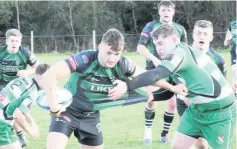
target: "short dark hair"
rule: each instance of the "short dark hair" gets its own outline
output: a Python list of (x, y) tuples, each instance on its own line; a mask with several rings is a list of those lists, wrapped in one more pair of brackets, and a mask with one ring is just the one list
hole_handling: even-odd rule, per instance
[(37, 65), (35, 72), (35, 74), (41, 75), (45, 73), (50, 67), (50, 65), (45, 63), (43, 64), (41, 64)]
[(175, 9), (175, 5), (172, 1), (171, 3), (171, 0), (163, 0), (158, 4), (158, 8), (159, 10), (161, 6), (170, 7), (174, 9)]
[(158, 38), (159, 36), (163, 36), (164, 38), (170, 36), (175, 35), (179, 35), (177, 29), (171, 25), (167, 24), (164, 24), (160, 25), (158, 29), (154, 30), (152, 33), (152, 38)]
[(123, 50), (124, 45), (125, 41), (124, 43), (124, 37), (122, 33), (118, 30), (114, 28), (112, 28), (108, 30), (103, 36), (101, 42), (109, 45), (113, 51), (117, 51), (115, 52)]

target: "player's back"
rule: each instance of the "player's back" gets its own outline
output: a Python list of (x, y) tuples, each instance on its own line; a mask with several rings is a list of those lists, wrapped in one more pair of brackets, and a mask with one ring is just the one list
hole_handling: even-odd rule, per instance
[[(189, 91), (189, 93), (188, 97), (196, 104), (204, 104), (211, 103), (210, 107), (215, 106), (213, 107), (218, 106), (225, 105), (225, 103), (233, 102), (233, 93), (231, 87), (221, 72), (211, 58), (206, 54), (197, 49), (190, 47), (187, 45), (183, 44), (179, 44), (174, 53), (183, 57), (182, 67), (176, 71), (176, 74), (182, 77), (186, 82), (187, 87)], [(222, 100), (224, 99), (229, 99), (227, 100)]]
[(24, 93), (24, 96), (28, 96), (32, 99), (36, 99), (37, 95), (37, 90), (38, 90), (36, 85), (33, 80), (33, 78), (29, 77), (19, 77), (21, 78), (17, 78), (9, 82), (1, 91), (1, 95), (5, 97), (0, 103), (1, 106), (5, 106), (13, 100), (15, 100), (22, 96)]

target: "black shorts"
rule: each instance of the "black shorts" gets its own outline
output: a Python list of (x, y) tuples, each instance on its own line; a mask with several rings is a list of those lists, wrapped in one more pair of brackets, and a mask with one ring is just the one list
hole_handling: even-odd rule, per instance
[(97, 112), (89, 113), (84, 112), (86, 113), (81, 112), (81, 113), (71, 110), (67, 109), (66, 111), (61, 113), (62, 114), (58, 117), (52, 117), (51, 119), (51, 123), (49, 128), (49, 132), (57, 132), (65, 134), (69, 138), (72, 133), (73, 132), (74, 132), (74, 136), (77, 138), (80, 143), (85, 145), (92, 146), (97, 146), (103, 144), (103, 139), (100, 121), (100, 114), (97, 110)]
[(231, 47), (231, 52), (230, 50), (231, 56), (231, 65), (237, 64), (236, 63), (236, 44), (232, 44)]
[(168, 90), (161, 88), (157, 90), (158, 91), (153, 92), (153, 97), (154, 97), (153, 101), (163, 101), (168, 100), (174, 96), (175, 94), (172, 92)]
[(183, 100), (176, 98), (176, 102), (177, 110), (179, 116), (182, 116), (184, 112), (188, 107)]

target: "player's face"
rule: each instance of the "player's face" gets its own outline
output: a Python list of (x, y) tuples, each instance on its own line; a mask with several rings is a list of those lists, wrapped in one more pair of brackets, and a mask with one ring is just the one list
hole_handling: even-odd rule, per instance
[(175, 11), (172, 7), (168, 7), (164, 6), (161, 5), (161, 6), (159, 10), (160, 20), (166, 23), (171, 22), (172, 22)]
[(17, 53), (19, 49), (19, 48), (21, 45), (21, 37), (15, 36), (9, 36), (7, 40), (6, 41), (7, 47), (9, 52), (12, 53)]
[(112, 47), (106, 44), (102, 43), (99, 46), (99, 50), (98, 59), (100, 64), (104, 67), (108, 68), (112, 68), (116, 65), (120, 58), (123, 50), (123, 47), (119, 48), (122, 50), (118, 51), (114, 51), (110, 48)]
[(211, 41), (212, 41), (213, 37), (213, 29), (210, 27), (204, 28), (196, 26), (194, 27), (193, 36), (193, 46), (202, 50), (208, 49)]
[(173, 49), (174, 49), (177, 43), (177, 39), (176, 38), (178, 37), (174, 36), (170, 36), (166, 37), (160, 36), (157, 38), (159, 39), (153, 38), (153, 42), (156, 47), (157, 52), (163, 60)]

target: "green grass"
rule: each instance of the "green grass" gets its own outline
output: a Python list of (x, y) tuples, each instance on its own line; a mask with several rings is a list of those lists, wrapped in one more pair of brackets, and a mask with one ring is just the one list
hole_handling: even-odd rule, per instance
[[(144, 128), (144, 103), (139, 104), (131, 106), (114, 108), (101, 111), (101, 119), (104, 139), (105, 149), (171, 149), (170, 145), (160, 143), (159, 138), (162, 127), (163, 119), (163, 115), (166, 104), (166, 102), (159, 102), (156, 111), (156, 117), (153, 126), (153, 144), (145, 147), (142, 143), (143, 132)], [(48, 113), (39, 108), (40, 107), (35, 106), (32, 112), (39, 126), (41, 134), (39, 140), (33, 140), (28, 137), (28, 145), (27, 149), (44, 149), (46, 144), (49, 122), (50, 118)], [(41, 62), (53, 63), (68, 56), (69, 55), (48, 54), (50, 55), (37, 55)], [(137, 64), (144, 67), (144, 58), (135, 53), (125, 53), (124, 55), (132, 60)], [(79, 144), (72, 134), (66, 149), (79, 149)], [(228, 79), (230, 82), (230, 55), (226, 52), (222, 52), (221, 54), (225, 59), (228, 66)], [(176, 115), (169, 134), (172, 137), (179, 123), (178, 116)], [(234, 149), (236, 145), (236, 137), (235, 135), (233, 145)]]

